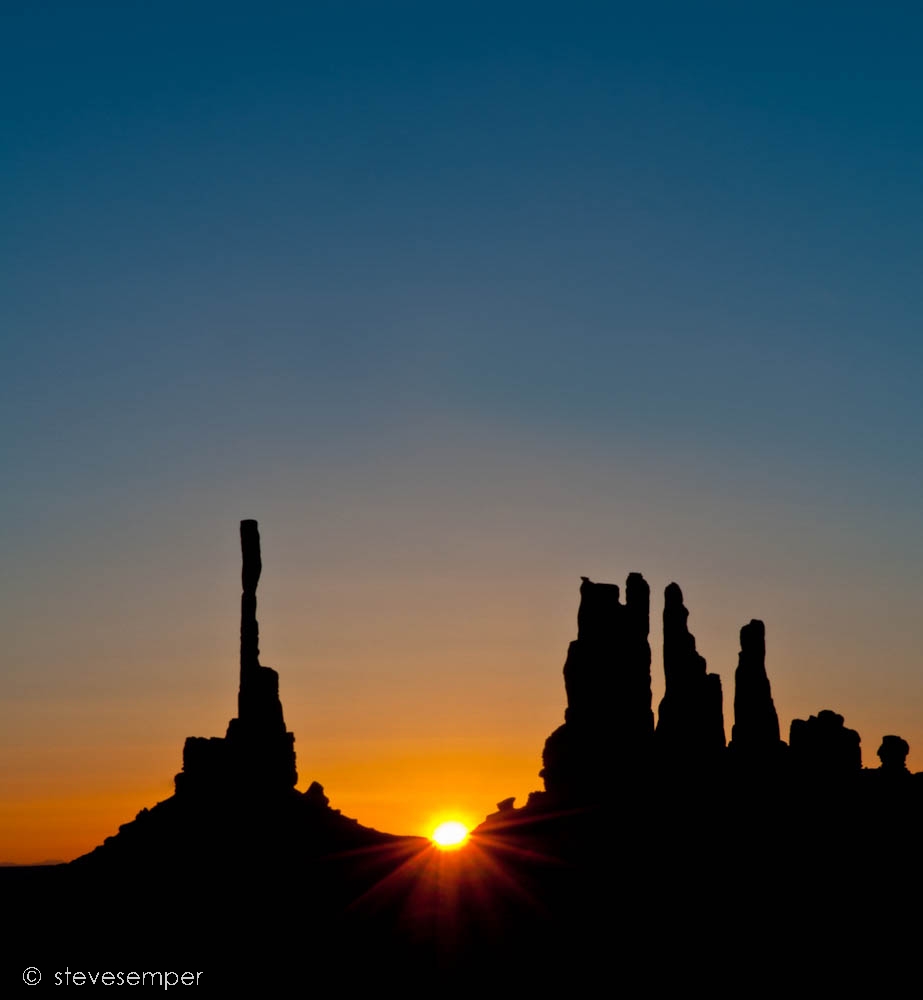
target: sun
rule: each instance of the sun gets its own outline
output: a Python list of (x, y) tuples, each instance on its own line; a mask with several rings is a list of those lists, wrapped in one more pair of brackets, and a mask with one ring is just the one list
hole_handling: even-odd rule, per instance
[(431, 838), (436, 846), (444, 850), (460, 848), (467, 840), (469, 831), (465, 825), (457, 821), (448, 821), (440, 824), (434, 829)]

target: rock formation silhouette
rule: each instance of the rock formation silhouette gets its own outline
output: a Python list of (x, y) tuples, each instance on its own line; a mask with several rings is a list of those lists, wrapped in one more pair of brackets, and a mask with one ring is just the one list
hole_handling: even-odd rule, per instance
[[(755, 618), (740, 629), (740, 650), (735, 679), (734, 723), (731, 742), (725, 746), (721, 677), (709, 672), (688, 626), (688, 613), (680, 587), (672, 582), (664, 591), (663, 628), (663, 662), (665, 689), (655, 730), (651, 710), (649, 623), (649, 588), (640, 573), (628, 577), (625, 605), (619, 601), (619, 587), (582, 578), (576, 639), (570, 643), (564, 667), (566, 701), (565, 720), (546, 740), (542, 755), (543, 791), (532, 792), (520, 808), (508, 797), (485, 820), (485, 830), (517, 829), (543, 816), (557, 816), (561, 808), (619, 808), (656, 813), (672, 800), (676, 806), (709, 808), (715, 816), (736, 808), (735, 822), (748, 828), (748, 836), (762, 837), (790, 808), (820, 831), (836, 812), (824, 816), (820, 803), (843, 802), (841, 792), (864, 794), (854, 782), (862, 771), (859, 733), (845, 727), (843, 717), (829, 710), (791, 724), (790, 746), (783, 741), (765, 662), (765, 626)], [(907, 752), (905, 741), (889, 736), (881, 743), (882, 775), (901, 775)], [(814, 799), (821, 787), (826, 796)]]
[(910, 773), (906, 766), (906, 759), (909, 752), (909, 744), (899, 736), (893, 735), (887, 735), (883, 737), (882, 742), (877, 751), (877, 755), (881, 762), (881, 770), (887, 774), (902, 775)]
[(322, 786), (315, 780), (303, 794), (296, 790), (297, 775), (293, 733), (287, 731), (280, 699), (278, 672), (260, 663), (256, 592), (262, 569), (259, 531), (256, 520), (240, 521), (242, 574), (238, 716), (230, 721), (225, 737), (187, 737), (183, 751), (183, 770), (175, 776), (175, 796), (141, 812), (99, 847), (73, 863), (97, 870), (133, 870), (139, 868), (206, 873), (218, 879), (245, 854), (257, 870), (297, 870), (304, 862), (326, 853), (401, 840), (367, 827), (331, 808)]
[(643, 766), (649, 755), (653, 729), (649, 634), (649, 587), (640, 574), (632, 572), (626, 582), (626, 602), (622, 605), (618, 585), (596, 583), (583, 576), (580, 591), (577, 638), (570, 643), (564, 669), (567, 704), (564, 723), (548, 737), (544, 749), (542, 775), (547, 793), (559, 802), (589, 802), (604, 796), (612, 775), (626, 765)]
[(806, 720), (795, 719), (791, 722), (789, 743), (793, 767), (799, 772), (807, 776), (831, 779), (842, 779), (858, 773), (862, 766), (860, 739), (859, 732), (845, 727), (844, 717), (830, 710), (822, 710), (816, 716), (812, 715)]
[(765, 767), (780, 763), (786, 747), (780, 738), (780, 728), (765, 664), (765, 628), (763, 622), (755, 619), (740, 629), (740, 653), (735, 678), (734, 721), (730, 748), (738, 764), (750, 767)]
[(225, 739), (188, 737), (183, 750), (183, 771), (174, 779), (177, 795), (225, 795), (230, 794), (273, 795), (283, 790), (293, 788), (297, 782), (294, 735), (286, 730), (279, 693), (279, 678), (276, 671), (259, 663), (259, 629), (256, 613), (257, 604), (256, 591), (262, 568), (259, 531), (256, 520), (243, 520), (240, 524), (242, 559), (242, 585), (240, 641), (240, 684), (238, 698), (238, 717), (230, 721)]
[(705, 659), (697, 652), (695, 639), (688, 629), (688, 611), (683, 602), (682, 592), (676, 583), (671, 583), (664, 592), (663, 629), (663, 657), (665, 681), (665, 693), (659, 707), (656, 740), (659, 757), (674, 767), (699, 768), (704, 762), (716, 759), (725, 746), (725, 737), (721, 680), (719, 675), (707, 673)]

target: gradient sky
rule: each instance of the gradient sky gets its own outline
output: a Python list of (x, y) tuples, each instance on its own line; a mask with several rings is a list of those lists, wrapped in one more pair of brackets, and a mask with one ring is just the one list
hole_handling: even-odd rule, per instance
[(502, 798), (538, 788), (542, 741), (564, 716), (561, 666), (575, 630), (579, 575), (620, 583), (636, 569), (652, 584), (655, 702), (662, 692), (659, 621), (665, 584), (681, 583), (700, 650), (723, 679), (729, 736), (739, 627), (754, 616), (766, 620), (769, 671), (781, 723), (832, 707), (860, 732), (867, 767), (885, 732), (910, 740), (912, 769), (923, 769), (922, 615), (923, 289), (923, 13), (912, 4), (756, 4), (50, 3), (4, 4), (0, 34), (0, 399), (3, 484), (0, 507), (0, 862), (75, 857), (171, 792), (186, 735), (222, 735), (236, 705), (240, 518), (260, 520), (264, 569), (259, 598), (263, 661), (279, 670), (287, 725), (295, 732), (301, 788), (320, 779), (335, 807), (379, 829), (426, 834), (441, 815), (477, 821)]

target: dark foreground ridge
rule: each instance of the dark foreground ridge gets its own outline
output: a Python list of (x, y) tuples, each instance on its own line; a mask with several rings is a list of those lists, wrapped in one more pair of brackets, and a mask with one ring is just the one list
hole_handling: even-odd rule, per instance
[(256, 592), (262, 565), (256, 521), (243, 521), (239, 711), (223, 738), (187, 738), (174, 796), (141, 813), (100, 847), (69, 865), (2, 872), (8, 905), (21, 919), (10, 953), (23, 963), (63, 968), (67, 957), (100, 968), (136, 968), (135, 961), (206, 970), (209, 983), (319, 986), (331, 979), (394, 985), (459, 983), (465, 975), (494, 985), (563, 977), (570, 986), (588, 986), (605, 975), (610, 990), (656, 974), (659, 985), (707, 983), (748, 967), (747, 994), (775, 968), (830, 983), (866, 959), (879, 980), (917, 949), (920, 930), (923, 776), (906, 770), (907, 741), (887, 734), (877, 751), (881, 766), (862, 768), (860, 736), (830, 709), (791, 724), (788, 744), (783, 741), (765, 662), (765, 625), (756, 619), (741, 628), (730, 744), (726, 740), (721, 681), (697, 650), (682, 592), (674, 582), (665, 589), (663, 616), (664, 694), (655, 724), (651, 696), (650, 590), (640, 573), (629, 574), (623, 604), (618, 586), (583, 579), (577, 629), (565, 659), (566, 719), (546, 740), (540, 773), (545, 785), (520, 808), (505, 798), (461, 850), (442, 854), (423, 839), (382, 834), (332, 809), (319, 783), (297, 792), (294, 736), (285, 729), (277, 672), (260, 663)]

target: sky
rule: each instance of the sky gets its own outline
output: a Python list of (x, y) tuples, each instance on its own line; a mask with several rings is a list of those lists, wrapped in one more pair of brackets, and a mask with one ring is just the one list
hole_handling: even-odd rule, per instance
[(500, 799), (538, 789), (542, 741), (564, 719), (562, 664), (575, 629), (580, 575), (618, 583), (637, 570), (651, 583), (654, 705), (663, 692), (659, 626), (664, 586), (682, 585), (699, 649), (722, 679), (729, 737), (739, 628), (753, 617), (767, 622), (767, 665), (781, 724), (832, 707), (860, 732), (866, 767), (886, 732), (910, 741), (910, 768), (923, 771), (923, 667), (920, 662), (923, 317), (923, 67), (918, 56), (923, 14), (914, 4), (341, 3), (37, 3), (5, 3), (0, 34), (0, 629), (0, 861), (70, 860), (170, 793), (186, 735), (221, 736), (236, 710), (240, 518), (260, 521), (264, 569), (259, 594), (262, 661), (278, 670), (287, 725), (296, 735), (300, 789), (318, 779), (337, 809), (390, 833), (428, 833), (439, 817), (478, 822)]

